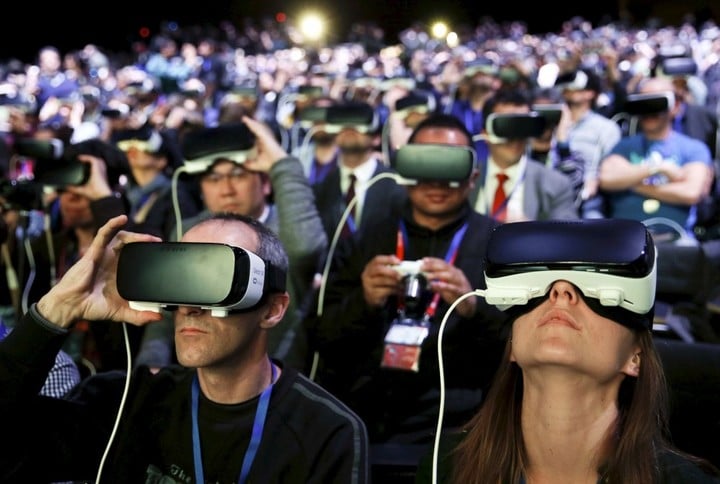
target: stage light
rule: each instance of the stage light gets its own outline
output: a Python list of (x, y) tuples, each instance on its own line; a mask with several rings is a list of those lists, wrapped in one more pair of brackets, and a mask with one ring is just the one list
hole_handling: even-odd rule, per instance
[(445, 39), (448, 33), (448, 25), (441, 21), (437, 21), (432, 25), (431, 30), (432, 35), (437, 39)]
[(325, 29), (325, 22), (320, 14), (313, 12), (307, 12), (300, 16), (299, 28), (304, 38), (309, 41), (317, 41), (323, 37)]

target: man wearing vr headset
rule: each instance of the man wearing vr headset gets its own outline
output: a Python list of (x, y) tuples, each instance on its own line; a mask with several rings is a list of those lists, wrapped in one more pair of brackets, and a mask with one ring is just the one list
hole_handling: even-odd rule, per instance
[[(582, 483), (720, 483), (720, 472), (708, 462), (683, 452), (673, 445), (668, 434), (668, 389), (660, 356), (652, 337), (655, 285), (655, 253), (651, 236), (640, 222), (603, 219), (571, 222), (529, 222), (506, 225), (494, 233), (489, 243), (486, 263), (487, 297), (508, 313), (510, 330), (503, 361), (481, 410), (459, 432), (444, 434), (437, 449), (439, 466), (432, 469), (429, 458), (423, 460), (416, 482), (429, 483), (435, 471), (439, 482), (468, 484), (553, 482)], [(529, 244), (541, 244), (538, 251), (523, 250)]]
[(561, 91), (565, 104), (569, 107), (572, 124), (565, 143), (561, 147), (579, 153), (585, 162), (584, 173), (584, 182), (582, 190), (580, 213), (582, 218), (602, 218), (604, 215), (602, 207), (604, 201), (599, 191), (598, 165), (620, 139), (622, 135), (619, 125), (607, 116), (599, 111), (598, 99), (603, 90), (601, 78), (591, 69), (583, 68), (576, 68), (559, 75), (555, 82), (555, 87)]
[[(320, 217), (315, 207), (312, 190), (299, 162), (281, 147), (269, 126), (245, 115), (240, 123), (223, 124), (198, 131), (184, 138), (185, 168), (197, 174), (203, 201), (203, 209), (196, 215), (182, 219), (182, 232), (216, 213), (229, 212), (252, 217), (262, 222), (278, 234), (290, 257), (289, 290), (292, 296), (291, 307), (282, 323), (270, 333), (270, 350), (273, 355), (284, 359), (286, 363), (303, 371), (307, 364), (307, 344), (305, 332), (300, 323), (305, 302), (310, 297), (313, 278), (327, 244)], [(158, 367), (170, 362), (172, 339), (169, 331), (170, 323), (167, 319), (164, 324), (151, 326), (146, 333), (139, 358)], [(170, 239), (177, 241), (176, 226)]]
[[(480, 160), (481, 172), (470, 199), (476, 210), (504, 223), (526, 220), (575, 219), (579, 218), (579, 209), (575, 202), (572, 182), (568, 176), (527, 156), (529, 138), (542, 135), (545, 124), (543, 118), (531, 112), (531, 99), (524, 90), (509, 89), (499, 91), (484, 103), (485, 128), (481, 135), (488, 142), (489, 157)], [(497, 193), (501, 185), (499, 176), (504, 176), (504, 201), (496, 205)]]
[[(0, 343), (0, 410), (14, 418), (2, 426), (5, 438), (14, 443), (0, 454), (0, 479), (4, 482), (54, 482), (67, 480), (101, 482), (203, 482), (368, 483), (366, 430), (362, 421), (340, 401), (284, 363), (268, 356), (268, 332), (282, 321), (290, 297), (284, 288), (289, 259), (275, 233), (250, 217), (226, 214), (214, 216), (190, 229), (179, 244), (164, 246), (158, 237), (121, 230), (128, 218), (124, 215), (112, 219), (100, 229), (87, 252), (46, 295), (34, 304), (14, 331)], [(138, 367), (129, 375), (113, 372), (91, 376), (66, 400), (44, 398), (37, 395), (57, 352), (74, 324), (80, 320), (101, 320), (141, 326), (161, 319), (152, 301), (161, 306), (166, 296), (174, 302), (175, 344), (179, 365), (152, 373), (147, 366)], [(213, 286), (213, 275), (199, 266), (179, 268), (186, 255), (209, 247), (224, 250), (231, 247), (236, 258), (244, 254), (256, 262), (237, 273), (238, 284), (261, 288), (261, 293), (244, 305), (229, 301), (208, 301), (201, 286), (191, 295), (182, 288), (157, 286), (153, 278), (184, 272), (197, 281)], [(133, 290), (133, 275), (149, 290), (142, 311), (120, 295)], [(124, 252), (142, 246), (154, 256), (143, 265), (124, 262)], [(117, 435), (112, 428), (120, 413)], [(231, 296), (242, 290), (233, 286)]]
[[(450, 180), (446, 174), (454, 169), (458, 159), (454, 154), (421, 161), (419, 157), (407, 160), (409, 165), (424, 164), (425, 170), (418, 169), (402, 203), (388, 208), (384, 217), (371, 220), (348, 243), (349, 249), (332, 259), (322, 312), (319, 317), (308, 321), (320, 358), (317, 380), (357, 411), (367, 424), (371, 441), (375, 444), (421, 444), (429, 442), (438, 410), (438, 365), (434, 357), (439, 324), (451, 305), (462, 294), (482, 284), (482, 254), (495, 221), (472, 210), (467, 199), (476, 175), (472, 138), (460, 120), (451, 115), (435, 113), (419, 123), (403, 150), (413, 147), (444, 148), (451, 153), (462, 153), (463, 172)], [(497, 364), (501, 347), (497, 330), (504, 320), (504, 314), (477, 297), (461, 302), (449, 319), (446, 340), (454, 356), (449, 373), (450, 425), (458, 425), (470, 416), (482, 401), (483, 391)]]
[(674, 225), (680, 226), (683, 237), (695, 238), (693, 228), (697, 218), (697, 204), (708, 195), (713, 178), (713, 167), (709, 148), (701, 141), (673, 130), (672, 122), (675, 105), (671, 81), (666, 78), (647, 78), (641, 82), (637, 93), (628, 97), (626, 107), (631, 113), (639, 116), (639, 132), (622, 138), (600, 165), (600, 187), (606, 193), (608, 217), (628, 218), (642, 221), (653, 218), (667, 219), (668, 223), (654, 224), (652, 228), (655, 234), (662, 239), (674, 240), (678, 235)]
[(362, 102), (337, 103), (329, 108), (325, 126), (326, 130), (337, 132), (335, 142), (339, 150), (338, 169), (331, 172), (321, 181), (313, 185), (316, 205), (322, 219), (328, 240), (332, 240), (344, 212), (352, 198), (356, 198), (354, 208), (343, 230), (344, 237), (354, 233), (367, 221), (381, 216), (386, 210), (395, 185), (388, 180), (382, 180), (369, 186), (370, 180), (382, 173), (388, 172), (390, 168), (379, 158), (374, 150), (374, 138), (377, 133), (379, 122), (374, 109), (370, 104)]

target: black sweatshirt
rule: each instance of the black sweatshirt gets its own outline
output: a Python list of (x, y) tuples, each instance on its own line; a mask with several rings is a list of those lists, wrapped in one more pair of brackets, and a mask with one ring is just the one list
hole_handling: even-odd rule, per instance
[[(43, 319), (33, 305), (16, 329), (0, 345), (0, 413), (3, 417), (3, 448), (0, 452), (0, 483), (45, 482), (67, 480), (95, 480), (119, 409), (126, 380), (124, 372), (115, 371), (99, 373), (86, 379), (64, 400), (39, 396), (38, 392), (67, 333)], [(339, 400), (291, 368), (283, 367), (283, 372), (273, 387), (264, 432), (248, 479), (248, 483), (365, 483), (369, 481), (367, 433), (364, 423)], [(154, 375), (144, 366), (132, 371), (122, 418), (102, 470), (100, 483), (194, 482), (191, 412), (191, 384), (196, 370), (170, 366)], [(231, 483), (237, 481), (251, 432), (258, 398), (236, 405), (215, 404), (200, 396), (199, 419), (205, 481), (209, 483)]]

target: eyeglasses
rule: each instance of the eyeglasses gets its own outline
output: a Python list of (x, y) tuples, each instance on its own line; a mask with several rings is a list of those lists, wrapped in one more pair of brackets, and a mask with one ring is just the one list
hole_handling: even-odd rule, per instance
[(232, 182), (236, 182), (241, 180), (252, 172), (241, 167), (235, 167), (229, 173), (210, 172), (202, 176), (202, 181), (206, 183), (217, 184), (221, 182), (226, 179), (228, 179)]

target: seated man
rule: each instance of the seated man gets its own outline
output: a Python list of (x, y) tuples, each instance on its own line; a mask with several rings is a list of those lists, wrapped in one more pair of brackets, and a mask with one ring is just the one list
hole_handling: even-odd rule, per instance
[(662, 219), (664, 223), (655, 224), (651, 228), (659, 240), (675, 239), (679, 236), (694, 238), (693, 229), (696, 219), (696, 206), (709, 192), (714, 173), (710, 151), (706, 143), (673, 130), (673, 113), (676, 108), (671, 81), (666, 78), (649, 78), (642, 81), (635, 96), (629, 96), (626, 108), (629, 112), (639, 115), (639, 133), (622, 138), (600, 165), (600, 188), (606, 193), (608, 217), (626, 218), (644, 221), (651, 219)]
[[(290, 365), (302, 371), (306, 367), (307, 349), (306, 336), (301, 324), (304, 301), (309, 297), (316, 268), (326, 248), (327, 241), (314, 201), (312, 190), (299, 161), (284, 151), (269, 128), (256, 120), (245, 117), (242, 123), (231, 123), (190, 133), (184, 138), (183, 149), (186, 160), (183, 169), (188, 170), (198, 178), (203, 202), (202, 211), (196, 215), (182, 218), (181, 227), (176, 226), (171, 232), (171, 240), (177, 240), (180, 235), (199, 222), (217, 213), (230, 212), (248, 216), (260, 221), (277, 233), (289, 255), (288, 289), (292, 296), (290, 308), (281, 324), (270, 333), (270, 353), (285, 360)], [(166, 330), (172, 327), (167, 320), (163, 325), (149, 326), (139, 357), (152, 366), (158, 367), (168, 363), (165, 357), (171, 355), (172, 335)]]
[(481, 136), (487, 141), (488, 157), (480, 159), (481, 173), (470, 196), (471, 203), (478, 212), (485, 214), (501, 222), (514, 222), (528, 220), (579, 219), (579, 208), (574, 195), (575, 191), (569, 177), (557, 170), (527, 156), (530, 138), (541, 135), (546, 122), (538, 115), (535, 119), (531, 115), (531, 98), (525, 91), (512, 89), (499, 91), (486, 101), (483, 108), (485, 125)]
[[(372, 444), (424, 444), (433, 436), (438, 413), (439, 383), (437, 358), (438, 332), (443, 318), (448, 317), (444, 348), (454, 355), (448, 370), (448, 426), (460, 425), (481, 403), (485, 386), (496, 368), (501, 348), (495, 329), (505, 320), (502, 313), (474, 296), (460, 301), (464, 294), (483, 284), (483, 255), (487, 239), (497, 223), (490, 218), (473, 211), (467, 200), (476, 176), (472, 139), (462, 123), (452, 115), (434, 114), (420, 123), (402, 150), (417, 148), (416, 156), (410, 156), (407, 165), (417, 183), (407, 187), (402, 205), (389, 207), (384, 217), (368, 221), (348, 242), (347, 249), (334, 257), (328, 273), (326, 289), (319, 292), (317, 317), (308, 321), (320, 358), (316, 380), (349, 404), (366, 421)], [(409, 262), (420, 261), (413, 272), (398, 270), (402, 261)], [(422, 149), (436, 149), (438, 145), (451, 155), (432, 156)], [(408, 175), (404, 168), (397, 164), (398, 174)], [(457, 303), (456, 309), (448, 313), (452, 303)], [(458, 161), (465, 165), (457, 171)]]
[[(151, 264), (123, 263), (123, 252), (137, 243), (144, 243), (146, 250), (162, 242), (156, 236), (120, 231), (128, 219), (124, 214), (110, 220), (98, 232), (87, 252), (48, 293), (33, 305), (18, 325), (0, 344), (0, 412), (14, 417), (3, 424), (3, 436), (11, 443), (0, 455), (1, 482), (50, 482), (76, 480), (99, 482), (206, 482), (367, 483), (367, 436), (363, 422), (341, 402), (287, 365), (268, 355), (268, 332), (283, 319), (290, 298), (284, 287), (288, 260), (281, 243), (269, 229), (251, 218), (225, 213), (190, 228), (179, 244), (187, 249), (160, 247), (166, 257), (154, 256)], [(37, 396), (57, 353), (75, 322), (82, 320), (97, 320), (141, 326), (162, 318), (156, 311), (138, 310), (120, 295), (137, 286), (148, 292), (146, 301), (163, 302), (158, 295), (174, 294), (175, 349), (181, 367), (167, 367), (154, 374), (143, 366), (128, 374), (108, 372), (89, 377), (65, 400)], [(244, 268), (233, 259), (239, 283), (257, 289), (249, 300), (238, 298), (234, 288), (227, 304), (198, 305), (196, 300), (215, 275), (197, 264), (179, 268), (193, 244), (204, 244), (253, 259), (253, 266)], [(189, 273), (188, 284), (201, 285), (191, 292), (177, 280), (177, 272)], [(38, 442), (42, 442), (43, 452), (37, 452)], [(116, 423), (123, 430), (115, 435)], [(226, 285), (236, 281), (216, 281)]]

